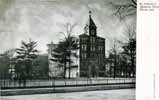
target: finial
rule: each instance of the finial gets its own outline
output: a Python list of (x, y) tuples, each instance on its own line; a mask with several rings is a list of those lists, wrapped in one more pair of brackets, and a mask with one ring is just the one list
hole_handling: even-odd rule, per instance
[(90, 11), (89, 11), (89, 15), (90, 17), (92, 12)]

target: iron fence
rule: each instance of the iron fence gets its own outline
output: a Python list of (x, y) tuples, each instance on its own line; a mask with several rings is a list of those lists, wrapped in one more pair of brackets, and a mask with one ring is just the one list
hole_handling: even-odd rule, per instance
[(77, 78), (75, 79), (51, 79), (35, 80), (27, 80), (23, 82), (24, 81), (19, 82), (19, 80), (13, 80), (7, 79), (3, 80), (5, 79), (0, 80), (0, 86), (2, 89), (15, 88), (32, 88), (39, 87), (37, 88), (44, 87), (58, 87), (75, 86), (79, 86), (96, 85), (107, 85), (111, 84), (109, 85), (116, 84), (135, 84), (136, 82), (135, 78)]

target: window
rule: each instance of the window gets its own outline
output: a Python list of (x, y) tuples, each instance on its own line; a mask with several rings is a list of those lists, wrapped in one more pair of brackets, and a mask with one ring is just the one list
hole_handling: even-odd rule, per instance
[(95, 46), (91, 46), (90, 50), (91, 48), (91, 51), (95, 51)]
[(98, 49), (99, 51), (103, 51), (103, 47), (101, 46), (99, 46)]
[(85, 52), (84, 55), (85, 60), (87, 56)]
[(93, 51), (95, 51), (95, 47), (93, 47)]
[(91, 30), (91, 34), (94, 35), (95, 35), (95, 31), (93, 30)]
[(98, 51), (100, 51), (100, 45), (98, 48)]
[(80, 37), (80, 42), (86, 43), (87, 41), (87, 37), (82, 37), (81, 39)]
[(84, 51), (88, 50), (87, 49), (87, 45), (81, 45), (81, 49)]
[(95, 43), (95, 37), (91, 37), (91, 43)]
[(87, 57), (86, 53), (82, 53), (81, 55), (82, 59), (86, 59)]
[(101, 45), (101, 47), (101, 52), (103, 49)]
[(84, 51), (88, 50), (87, 49), (87, 46), (85, 44), (84, 46)]

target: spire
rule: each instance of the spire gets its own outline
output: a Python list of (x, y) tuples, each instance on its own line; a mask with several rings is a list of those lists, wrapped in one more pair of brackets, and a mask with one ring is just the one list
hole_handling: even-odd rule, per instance
[(89, 17), (88, 22), (87, 22), (85, 27), (84, 28), (85, 33), (88, 33), (89, 31), (90, 26), (91, 27), (95, 27), (96, 29), (96, 26), (93, 20), (91, 14), (92, 16), (92, 11), (89, 11)]
[(91, 26), (97, 27), (96, 26), (94, 22), (91, 15), (92, 13), (93, 12), (89, 11), (89, 21), (88, 25)]

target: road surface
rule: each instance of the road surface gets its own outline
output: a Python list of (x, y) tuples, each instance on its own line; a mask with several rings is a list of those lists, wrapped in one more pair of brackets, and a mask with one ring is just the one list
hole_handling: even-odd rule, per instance
[(117, 90), (111, 90), (99, 91), (95, 91), (79, 92), (66, 93), (62, 93), (46, 94), (31, 95), (27, 95), (11, 96), (5, 96), (1, 97), (1, 100), (135, 100), (135, 89), (121, 89)]

